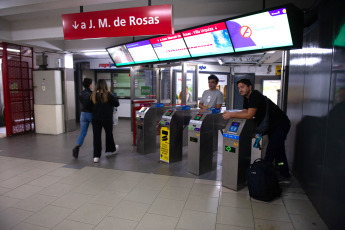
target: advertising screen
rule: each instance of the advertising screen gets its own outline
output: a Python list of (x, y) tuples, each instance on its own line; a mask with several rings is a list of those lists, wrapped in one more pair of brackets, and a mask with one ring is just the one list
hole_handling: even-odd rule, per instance
[(123, 46), (120, 46), (109, 48), (107, 50), (114, 63), (117, 65), (115, 66), (120, 66), (134, 64), (134, 62), (132, 58), (125, 45), (121, 45)]
[(189, 53), (185, 43), (182, 37), (181, 33), (176, 33), (171, 35), (159, 37), (158, 38), (150, 39), (150, 41), (160, 61), (178, 59), (189, 58), (191, 57)]
[(218, 23), (181, 32), (184, 39), (187, 45), (189, 51), (192, 57), (195, 57), (207, 55), (213, 55), (217, 54), (230, 53), (234, 52), (230, 39), (229, 34), (226, 27), (225, 22), (220, 22), (222, 23)]
[(274, 48), (276, 47), (291, 46), (293, 45), (286, 8), (281, 8), (274, 10), (265, 12), (252, 15), (231, 20), (226, 22), (235, 51), (236, 52), (253, 50)]
[(126, 47), (131, 55), (136, 65), (137, 64), (141, 63), (154, 62), (159, 61), (156, 54), (155, 53), (149, 40), (145, 40), (137, 42), (126, 44)]

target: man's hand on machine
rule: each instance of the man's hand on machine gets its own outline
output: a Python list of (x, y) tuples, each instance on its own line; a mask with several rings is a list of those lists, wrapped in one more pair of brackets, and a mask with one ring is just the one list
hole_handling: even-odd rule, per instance
[(228, 111), (224, 111), (223, 116), (222, 114), (223, 119), (229, 120), (228, 119), (232, 118), (232, 113)]

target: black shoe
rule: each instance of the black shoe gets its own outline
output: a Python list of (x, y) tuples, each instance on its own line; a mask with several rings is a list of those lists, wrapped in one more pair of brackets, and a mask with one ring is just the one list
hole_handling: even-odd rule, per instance
[(74, 153), (72, 154), (74, 158), (76, 158), (77, 160), (79, 152), (79, 147), (81, 146), (76, 146), (73, 150), (72, 152)]

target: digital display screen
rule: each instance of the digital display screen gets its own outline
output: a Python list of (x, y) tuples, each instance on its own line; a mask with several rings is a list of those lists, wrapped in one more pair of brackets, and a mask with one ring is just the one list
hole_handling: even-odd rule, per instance
[(164, 115), (169, 116), (172, 114), (173, 110), (170, 110)]
[(227, 21), (226, 24), (230, 34), (231, 40), (234, 46), (235, 52), (246, 51), (261, 49), (265, 49), (286, 46), (291, 46), (293, 45), (287, 13), (286, 7), (274, 10), (265, 12), (252, 15), (231, 20)]
[(200, 120), (203, 115), (204, 114), (197, 114), (194, 119), (195, 120)]
[(240, 124), (239, 122), (232, 122), (232, 123), (229, 129), (230, 132), (237, 132), (238, 129)]
[(150, 39), (150, 41), (160, 61), (176, 59), (189, 58), (191, 57), (189, 53), (185, 43), (182, 37), (181, 33), (176, 33), (171, 35), (159, 37), (158, 38)]
[(187, 45), (189, 51), (192, 57), (195, 57), (207, 55), (211, 55), (227, 53), (234, 53), (229, 34), (226, 27), (225, 21), (220, 23), (210, 25), (189, 30), (181, 32), (184, 39)]
[(109, 48), (107, 50), (114, 63), (118, 66), (134, 64), (134, 62), (130, 54), (125, 45), (121, 45), (123, 46), (120, 46)]
[(159, 61), (155, 52), (153, 49), (151, 44), (149, 40), (143, 40), (145, 41), (141, 41), (133, 43), (126, 44), (126, 48), (127, 48), (135, 63), (136, 64), (140, 63), (155, 62)]
[(145, 112), (146, 111), (148, 107), (143, 107), (138, 111), (141, 112)]

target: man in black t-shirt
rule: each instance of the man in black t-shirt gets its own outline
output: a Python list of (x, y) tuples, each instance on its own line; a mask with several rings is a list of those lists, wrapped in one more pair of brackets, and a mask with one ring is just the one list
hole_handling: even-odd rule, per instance
[[(285, 151), (285, 141), (290, 128), (290, 121), (284, 112), (275, 104), (269, 99), (269, 129), (267, 133), (263, 133), (263, 135), (268, 134), (269, 141), (266, 152), (265, 159), (270, 162), (273, 162), (273, 159), (278, 164), (280, 171), (280, 183), (289, 183), (291, 176), (289, 172), (289, 169)], [(266, 100), (264, 96), (258, 91), (253, 89), (252, 85), (249, 79), (242, 79), (236, 82), (239, 89), (239, 93), (244, 97), (243, 110), (239, 112), (230, 112), (226, 111), (222, 114), (224, 119), (236, 118), (249, 119), (254, 119), (258, 126), (265, 117), (266, 109)]]

